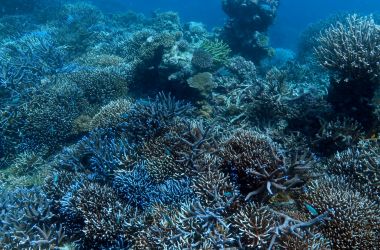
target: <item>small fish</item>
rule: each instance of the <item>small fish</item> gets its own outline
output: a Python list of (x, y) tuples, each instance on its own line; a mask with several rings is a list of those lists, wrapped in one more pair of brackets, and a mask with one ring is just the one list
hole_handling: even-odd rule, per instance
[(170, 150), (168, 149), (170, 148), (165, 148), (165, 153), (167, 156), (171, 156), (172, 155)]
[(316, 216), (318, 215), (318, 213), (316, 209), (311, 205), (305, 202), (304, 203), (304, 204), (306, 208), (310, 213), (311, 215)]
[(232, 197), (232, 193), (230, 192), (224, 192), (224, 196), (228, 197)]
[(54, 181), (53, 179), (54, 185), (57, 185), (59, 180), (59, 175), (57, 174), (54, 175)]

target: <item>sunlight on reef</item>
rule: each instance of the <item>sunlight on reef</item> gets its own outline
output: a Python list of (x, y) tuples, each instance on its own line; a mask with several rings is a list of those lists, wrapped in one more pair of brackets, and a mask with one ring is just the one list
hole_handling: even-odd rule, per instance
[(106, 13), (91, 3), (78, 1), (6, 0), (1, 8), (0, 29), (0, 249), (322, 249), (380, 249), (380, 149), (378, 140), (380, 115), (380, 34), (379, 17), (353, 14), (340, 14), (311, 25), (301, 36), (297, 53), (286, 49), (271, 47), (268, 32), (278, 13), (280, 0), (221, 0), (221, 8), (226, 14), (225, 25), (210, 31), (200, 22), (182, 22), (175, 12), (155, 12), (150, 16), (132, 12)]

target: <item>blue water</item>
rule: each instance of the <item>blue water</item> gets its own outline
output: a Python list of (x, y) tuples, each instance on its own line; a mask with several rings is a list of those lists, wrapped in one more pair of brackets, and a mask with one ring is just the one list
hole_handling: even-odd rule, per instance
[[(334, 14), (342, 12), (353, 12), (362, 14), (366, 14), (380, 12), (380, 2), (375, 0), (318, 0), (312, 1), (308, 0), (282, 0), (280, 6), (277, 18), (270, 32), (272, 46), (277, 47), (295, 49), (300, 33), (311, 24)], [(168, 0), (93, 0), (97, 5), (102, 7), (104, 10), (109, 12), (131, 10), (144, 13), (148, 15), (155, 10), (178, 12), (182, 21), (196, 21), (203, 22), (210, 29), (218, 26), (222, 26), (226, 17), (221, 8), (220, 0), (191, 0), (193, 1)]]

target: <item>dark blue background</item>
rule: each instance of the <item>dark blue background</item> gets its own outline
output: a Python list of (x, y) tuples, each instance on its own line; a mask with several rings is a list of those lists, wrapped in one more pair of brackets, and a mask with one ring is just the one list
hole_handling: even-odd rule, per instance
[[(363, 14), (374, 13), (380, 11), (380, 0), (280, 0), (280, 9), (275, 24), (271, 30), (272, 46), (277, 47), (290, 48), (294, 49), (297, 44), (297, 40), (301, 31), (305, 29), (309, 24), (339, 12), (355, 12)], [(149, 15), (153, 11), (158, 9), (164, 11), (170, 10), (178, 12), (183, 21), (200, 21), (206, 24), (210, 28), (217, 26), (222, 26), (225, 18), (221, 8), (221, 0), (92, 0), (108, 12), (131, 10), (144, 13)]]

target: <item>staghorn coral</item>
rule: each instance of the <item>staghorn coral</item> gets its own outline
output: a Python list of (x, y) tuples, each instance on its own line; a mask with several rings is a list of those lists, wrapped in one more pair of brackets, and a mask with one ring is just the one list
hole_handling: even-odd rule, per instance
[(223, 167), (239, 185), (241, 193), (246, 195), (246, 201), (251, 198), (258, 199), (263, 199), (268, 195), (272, 195), (279, 190), (287, 190), (287, 180), (289, 177), (287, 173), (287, 166), (285, 166), (284, 157), (276, 144), (273, 143), (270, 138), (264, 135), (260, 135), (259, 133), (247, 130), (238, 130), (222, 143), (222, 147), (220, 154), (223, 160)]
[(134, 146), (128, 142), (127, 138), (122, 136), (118, 136), (116, 132), (111, 129), (99, 129), (92, 132), (87, 136), (83, 137), (73, 148), (65, 148), (60, 160), (58, 164), (61, 169), (65, 169), (71, 171), (90, 171), (99, 178), (107, 178), (120, 168), (124, 167), (124, 165), (128, 164), (130, 153)]
[[(88, 3), (62, 4), (57, 12), (50, 9), (31, 13), (30, 17), (0, 17), (0, 116), (0, 188), (8, 194), (0, 198), (0, 249), (45, 249), (62, 248), (66, 242), (76, 249), (237, 249), (265, 248), (274, 249), (324, 249), (337, 248), (349, 238), (368, 238), (368, 244), (353, 243), (352, 247), (370, 248), (374, 238), (379, 236), (378, 229), (369, 229), (377, 223), (374, 219), (361, 224), (361, 220), (378, 216), (378, 207), (370, 201), (378, 202), (378, 146), (376, 140), (377, 126), (366, 127), (366, 120), (355, 117), (350, 111), (364, 110), (345, 102), (335, 105), (333, 100), (351, 99), (339, 96), (345, 91), (357, 94), (362, 89), (373, 92), (366, 84), (374, 79), (358, 79), (356, 88), (346, 88), (353, 83), (341, 81), (338, 89), (332, 80), (327, 99), (327, 75), (309, 61), (305, 65), (289, 62), (268, 70), (269, 63), (257, 70), (254, 63), (238, 56), (231, 58), (225, 54), (227, 44), (236, 52), (257, 62), (273, 52), (269, 47), (266, 32), (275, 17), (279, 1), (271, 0), (248, 1), (242, 0), (224, 0), (222, 5), (230, 17), (220, 35), (217, 41), (215, 31), (209, 33), (202, 24), (191, 22), (182, 26), (177, 14), (155, 12), (151, 18), (138, 14), (105, 14)], [(321, 144), (332, 137), (350, 148), (328, 159), (316, 157), (311, 147), (317, 134)], [(26, 184), (22, 171), (38, 176), (39, 180), (47, 177), (43, 190), (23, 191), (24, 195), (14, 194), (12, 187)], [(321, 195), (314, 189), (315, 179), (323, 175), (321, 165), (329, 173), (346, 176), (346, 187), (334, 178), (329, 178), (321, 184), (332, 190)], [(170, 91), (196, 104), (196, 108), (167, 94), (161, 93), (152, 99), (142, 99), (163, 90)], [(206, 84), (187, 83), (186, 79), (208, 71)], [(314, 199), (340, 199), (334, 207), (311, 204)], [(378, 101), (369, 95), (350, 98), (365, 101), (375, 109)], [(372, 139), (357, 143), (362, 136), (361, 124)], [(339, 117), (330, 110), (326, 98), (339, 113)], [(320, 125), (319, 119), (333, 122)], [(196, 115), (207, 112), (207, 119)], [(17, 178), (7, 170), (16, 170)], [(250, 203), (251, 198), (264, 204)], [(344, 135), (337, 137), (333, 135), (336, 131)], [(263, 136), (256, 126), (263, 127)], [(34, 195), (25, 195), (29, 192), (39, 192)], [(339, 229), (326, 230), (334, 225)], [(365, 230), (356, 230), (362, 224)], [(336, 87), (335, 96), (330, 93)], [(356, 207), (360, 197), (362, 204)]]
[(192, 192), (189, 180), (185, 178), (179, 179), (181, 180), (168, 179), (163, 182), (158, 184), (154, 182), (154, 180), (149, 174), (143, 163), (141, 163), (134, 166), (132, 170), (128, 171), (124, 170), (116, 173), (113, 182), (113, 186), (128, 204), (139, 209), (146, 209), (156, 203), (159, 204), (169, 204), (171, 205), (188, 200), (192, 197)]
[(320, 37), (322, 30), (327, 30), (333, 25), (339, 22), (342, 23), (347, 19), (348, 14), (344, 13), (336, 13), (326, 18), (314, 23), (309, 24), (306, 28), (301, 34), (297, 46), (297, 59), (303, 63), (310, 62), (314, 64), (315, 58), (314, 48), (318, 46), (318, 37)]
[(152, 100), (139, 100), (131, 107), (130, 112), (126, 113), (124, 121), (121, 126), (125, 128), (130, 135), (137, 140), (146, 139), (158, 136), (165, 131), (169, 131), (171, 127), (175, 125), (180, 116), (185, 116), (192, 113), (193, 109), (192, 105), (183, 101), (177, 101), (170, 93), (166, 95), (165, 93), (161, 92)]
[(52, 31), (48, 29), (42, 29), (23, 35), (14, 41), (13, 40), (2, 42), (2, 47), (0, 51), (0, 59), (1, 57), (0, 67), (1, 71), (0, 76), (0, 90), (2, 103), (10, 103), (14, 105), (28, 100), (28, 94), (35, 92), (36, 87), (42, 85), (44, 76), (59, 72), (64, 65), (67, 55), (63, 47), (58, 46), (52, 35)]
[(184, 177), (180, 179), (168, 179), (164, 182), (160, 184), (156, 187), (158, 195), (154, 200), (156, 204), (164, 204), (168, 206), (176, 206), (181, 203), (192, 200), (195, 197), (191, 185), (191, 179), (187, 177)]
[(114, 190), (111, 188), (94, 183), (88, 183), (90, 184), (85, 184), (78, 189), (72, 195), (69, 208), (73, 210), (73, 213), (83, 221), (83, 226), (81, 230), (83, 234), (81, 241), (84, 247), (93, 246), (93, 245), (105, 247), (110, 246), (114, 246), (116, 241), (123, 241), (133, 229), (131, 216), (134, 212), (131, 208), (120, 200)]
[[(310, 245), (313, 247), (317, 247), (321, 244), (325, 244), (322, 238), (320, 242), (318, 242), (320, 235), (312, 232), (311, 229), (317, 225), (323, 223), (328, 217), (328, 211), (310, 220), (304, 221), (299, 220), (281, 212), (273, 210), (268, 207), (258, 205), (254, 203), (249, 203), (240, 208), (231, 218), (232, 227), (238, 232), (238, 243), (240, 248), (261, 249), (259, 248), (276, 249), (280, 249), (284, 247), (284, 244), (296, 244), (297, 241), (307, 245), (309, 240), (311, 241)], [(296, 249), (306, 249), (304, 248), (293, 248)]]
[(215, 161), (215, 157), (209, 156), (210, 157), (206, 163), (207, 169), (199, 172), (192, 184), (194, 191), (201, 203), (208, 207), (215, 208), (224, 208), (226, 213), (238, 204), (236, 203), (239, 202), (240, 194), (237, 186), (229, 180), (229, 176), (224, 174), (220, 170), (216, 169), (217, 163), (213, 161)]
[(350, 185), (347, 185), (347, 181), (344, 177), (327, 176), (311, 182), (306, 188), (302, 196), (302, 200), (312, 205), (315, 210), (319, 213), (330, 210), (331, 212), (331, 219), (325, 222), (321, 229), (322, 233), (331, 243), (332, 249), (342, 249), (346, 248), (355, 249), (375, 249), (379, 247), (378, 237), (380, 226), (379, 208), (377, 204), (361, 194), (361, 193), (351, 189)]
[(321, 64), (326, 68), (338, 76), (332, 76), (327, 100), (331, 103), (336, 112), (352, 118), (361, 123), (365, 130), (370, 131), (377, 124), (377, 119), (374, 113), (375, 109), (372, 102), (376, 91), (378, 87), (378, 82), (379, 64), (378, 60), (380, 53), (380, 29), (371, 16), (361, 17), (355, 14), (348, 16), (344, 22), (339, 22), (323, 32), (319, 38), (319, 46), (315, 47), (316, 54)]
[(287, 236), (280, 239), (279, 249), (286, 249), (303, 250), (307, 249), (308, 250), (330, 250), (332, 249), (329, 241), (326, 239), (320, 234), (315, 234), (311, 236), (308, 235), (302, 238), (302, 239), (298, 237), (292, 236)]
[(376, 77), (379, 72), (379, 64), (378, 59), (380, 55), (380, 28), (371, 16), (361, 17), (355, 14), (353, 15), (349, 15), (344, 22), (338, 22), (328, 29), (324, 31), (318, 39), (319, 44), (315, 49), (317, 57), (323, 66), (332, 71), (339, 73), (342, 78), (355, 79), (363, 77), (363, 76)]
[(232, 218), (232, 225), (238, 232), (239, 241), (242, 247), (255, 248), (263, 248), (269, 245), (270, 239), (270, 229), (277, 225), (275, 220), (272, 214), (268, 210), (253, 203), (250, 203), (240, 208)]
[[(330, 220), (330, 216), (331, 210), (328, 209), (324, 212), (315, 216), (315, 217), (311, 219), (306, 221), (302, 221), (298, 219), (293, 218), (288, 215), (281, 212), (275, 211), (270, 209), (274, 216), (276, 216), (279, 221), (277, 226), (273, 227), (267, 232), (271, 234), (271, 240), (268, 249), (272, 249), (277, 243), (279, 237), (284, 236), (282, 237), (290, 239), (295, 236), (299, 240), (311, 238), (318, 238), (320, 235), (313, 233), (310, 229), (315, 226), (322, 224), (326, 221)], [(306, 245), (308, 241), (304, 241)], [(314, 247), (314, 244), (311, 246)], [(318, 247), (318, 244), (315, 246)]]
[(217, 86), (213, 94), (215, 104), (224, 111), (224, 115), (231, 116), (231, 121), (240, 120), (244, 114), (244, 105), (253, 99), (258, 87), (260, 86), (256, 68), (253, 62), (244, 59), (243, 57), (238, 56), (232, 58), (227, 61), (225, 67), (221, 69), (214, 74), (214, 80)]
[(130, 171), (123, 170), (116, 173), (113, 182), (114, 187), (125, 201), (135, 207), (142, 209), (149, 207), (152, 201), (152, 197), (156, 195), (154, 188), (154, 184), (153, 180), (150, 176), (143, 164), (138, 164)]
[(178, 131), (168, 135), (174, 136), (173, 147), (173, 155), (175, 156), (178, 163), (182, 164), (183, 168), (183, 173), (191, 176), (200, 172), (207, 170), (207, 164), (209, 163), (207, 160), (207, 155), (213, 154), (217, 151), (216, 132), (214, 127), (201, 120), (197, 121), (190, 120), (186, 122), (183, 130), (178, 132)]
[(180, 177), (184, 175), (184, 170), (182, 165), (177, 161), (177, 157), (173, 153), (172, 140), (166, 136), (161, 136), (148, 141), (143, 143), (143, 145), (138, 149), (138, 153), (141, 157), (144, 162), (147, 169), (154, 182), (158, 183), (162, 182), (168, 178), (176, 178)]
[(327, 161), (327, 169), (328, 173), (346, 177), (350, 182), (354, 186), (360, 191), (375, 199), (380, 199), (380, 173), (379, 158), (380, 154), (378, 141), (366, 140), (361, 140), (357, 145), (340, 152), (334, 153), (336, 154)]
[(323, 122), (320, 131), (316, 134), (316, 138), (313, 143), (315, 149), (325, 155), (329, 155), (333, 154), (338, 151), (341, 151), (349, 147), (356, 145), (360, 139), (364, 138), (364, 132), (362, 126), (356, 121), (352, 119), (348, 118), (338, 119), (337, 120), (328, 122)]
[(34, 188), (30, 189), (16, 189), (9, 193), (1, 194), (0, 199), (0, 207), (2, 211), (0, 215), (0, 248), (5, 249), (50, 249), (61, 246), (66, 236), (61, 225), (56, 224), (56, 220), (55, 216), (51, 211), (51, 200), (47, 198), (45, 194), (38, 188)]
[(198, 246), (202, 248), (222, 248), (231, 246), (234, 241), (228, 223), (222, 214), (223, 212), (223, 208), (219, 208), (213, 209), (203, 206), (200, 202), (195, 200), (195, 201), (183, 204), (180, 208), (180, 211), (173, 217), (174, 230), (170, 233), (173, 235), (170, 239), (170, 244), (178, 248), (188, 248), (192, 246)]

